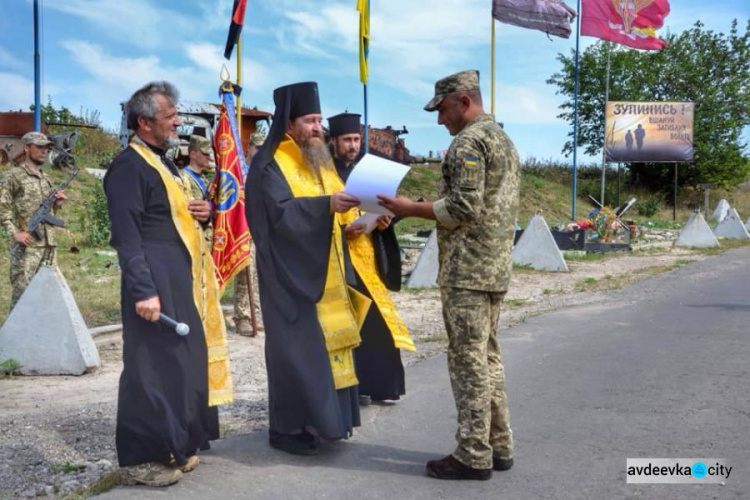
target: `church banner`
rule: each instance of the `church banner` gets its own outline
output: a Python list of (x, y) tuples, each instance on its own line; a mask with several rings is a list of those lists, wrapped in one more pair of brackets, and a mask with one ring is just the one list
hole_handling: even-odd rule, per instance
[(693, 126), (694, 102), (606, 102), (605, 158), (607, 162), (693, 162)]

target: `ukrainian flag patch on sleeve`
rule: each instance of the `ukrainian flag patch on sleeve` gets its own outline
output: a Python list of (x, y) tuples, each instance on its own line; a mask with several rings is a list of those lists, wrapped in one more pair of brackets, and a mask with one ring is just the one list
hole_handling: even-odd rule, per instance
[(460, 188), (464, 189), (474, 189), (476, 186), (478, 174), (478, 157), (468, 156), (463, 159), (463, 168), (461, 174)]

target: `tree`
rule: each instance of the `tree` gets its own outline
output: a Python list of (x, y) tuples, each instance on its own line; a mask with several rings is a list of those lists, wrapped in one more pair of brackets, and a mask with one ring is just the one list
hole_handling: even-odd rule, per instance
[[(743, 33), (739, 33), (738, 23), (735, 19), (728, 35), (706, 30), (700, 21), (691, 28), (679, 34), (669, 34), (664, 38), (669, 46), (661, 51), (641, 52), (600, 40), (580, 55), (579, 66), (578, 144), (590, 155), (601, 154), (603, 143), (607, 52), (610, 52), (610, 101), (693, 101), (695, 105), (694, 126), (694, 162), (680, 165), (680, 180), (682, 185), (693, 185), (699, 182), (715, 182), (725, 187), (731, 187), (745, 180), (750, 172), (747, 143), (742, 140), (742, 130), (750, 124), (750, 20)], [(563, 68), (546, 81), (558, 87), (557, 93), (570, 99), (561, 105), (562, 113), (558, 116), (571, 123), (570, 140), (564, 145), (563, 153), (569, 155), (572, 151), (572, 126), (574, 115), (574, 91), (575, 51), (568, 56), (557, 54)], [(671, 170), (657, 164), (632, 164), (631, 168), (650, 187), (669, 191), (672, 181)]]

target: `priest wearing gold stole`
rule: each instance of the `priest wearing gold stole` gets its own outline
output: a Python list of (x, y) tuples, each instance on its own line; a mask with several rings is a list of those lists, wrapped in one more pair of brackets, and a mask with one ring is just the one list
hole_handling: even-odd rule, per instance
[[(373, 301), (361, 331), (362, 344), (355, 350), (356, 373), (359, 380), (360, 405), (367, 405), (373, 401), (398, 400), (405, 392), (405, 375), (400, 353), (400, 349), (415, 351), (415, 346), (389, 294), (389, 290), (398, 291), (401, 285), (401, 254), (391, 217), (383, 214), (377, 219), (377, 229), (367, 234), (364, 225), (356, 222), (360, 213), (356, 208), (341, 216), (346, 225), (344, 230), (354, 271), (355, 280), (349, 283)], [(361, 144), (360, 135), (361, 127), (359, 114), (345, 112), (328, 118), (334, 162), (339, 176), (344, 183), (355, 166)]]
[(261, 307), (266, 335), (266, 361), (268, 375), (270, 446), (293, 454), (312, 455), (318, 454), (320, 441), (347, 438), (360, 422), (357, 384), (352, 351), (360, 342), (359, 331), (371, 301), (346, 285), (346, 246), (341, 227), (341, 215), (359, 204), (359, 200), (344, 193), (324, 140), (317, 83), (304, 81), (274, 90), (275, 114), (268, 137), (251, 163), (246, 186), (246, 208), (250, 230), (256, 246)]
[[(116, 446), (124, 483), (168, 487), (199, 464), (197, 452), (209, 447), (209, 440), (219, 438), (218, 413), (216, 405), (231, 402), (232, 391), (225, 326), (219, 302), (219, 291), (210, 250), (203, 231), (210, 217), (208, 202), (193, 199), (189, 180), (165, 154), (178, 141), (176, 129), (180, 124), (176, 109), (178, 90), (169, 82), (151, 82), (136, 92), (125, 105), (128, 126), (135, 134), (129, 146), (114, 159), (104, 179), (111, 226), (111, 244), (117, 251), (122, 274), (121, 297), (123, 332), (123, 369), (120, 379), (116, 431)], [(189, 326), (189, 334), (181, 337), (173, 329), (158, 322), (161, 312)]]

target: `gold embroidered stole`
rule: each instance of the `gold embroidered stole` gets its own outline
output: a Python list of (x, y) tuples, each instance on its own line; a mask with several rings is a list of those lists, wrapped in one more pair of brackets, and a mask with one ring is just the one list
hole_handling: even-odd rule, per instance
[[(416, 348), (403, 321), (397, 311), (389, 292), (380, 278), (377, 268), (371, 234), (362, 234), (352, 239), (348, 239), (349, 252), (353, 265), (366, 287), (384, 319), (389, 329), (396, 348), (409, 350), (415, 352)], [(358, 210), (352, 210), (342, 215), (342, 223), (348, 224), (354, 221), (359, 215)]]
[[(342, 234), (337, 213), (332, 228), (330, 252), (324, 294), (316, 305), (318, 320), (323, 332), (331, 366), (336, 389), (341, 389), (358, 384), (353, 361), (353, 348), (361, 343), (359, 332), (371, 302), (368, 298), (357, 292), (345, 283)], [(294, 140), (287, 135), (276, 150), (274, 157), (295, 197), (314, 197), (327, 195), (344, 189), (334, 167), (330, 164), (330, 169), (321, 169), (320, 178), (311, 169), (306, 166), (299, 148)]]
[(189, 181), (182, 176), (178, 178), (173, 175), (157, 155), (146, 146), (133, 141), (130, 145), (145, 161), (159, 173), (166, 190), (173, 223), (183, 243), (191, 256), (191, 268), (193, 288), (193, 299), (202, 322), (207, 346), (208, 362), (209, 405), (214, 406), (233, 402), (233, 391), (226, 334), (226, 328), (220, 304), (219, 289), (212, 256), (206, 240), (199, 224), (188, 211), (188, 201), (192, 199)]

